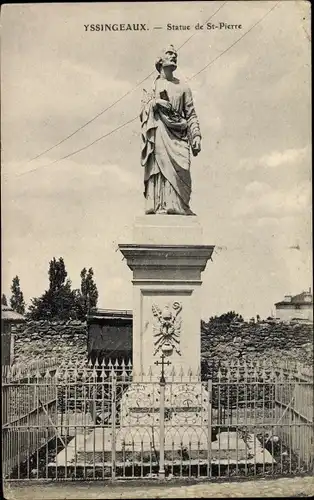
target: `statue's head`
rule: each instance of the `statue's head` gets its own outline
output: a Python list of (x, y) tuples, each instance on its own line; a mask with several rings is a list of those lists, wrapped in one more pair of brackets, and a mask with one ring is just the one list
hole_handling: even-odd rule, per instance
[(171, 67), (173, 71), (177, 68), (177, 52), (174, 47), (173, 45), (169, 45), (163, 52), (161, 56), (156, 60), (155, 66), (158, 72), (160, 73), (162, 68), (165, 67)]

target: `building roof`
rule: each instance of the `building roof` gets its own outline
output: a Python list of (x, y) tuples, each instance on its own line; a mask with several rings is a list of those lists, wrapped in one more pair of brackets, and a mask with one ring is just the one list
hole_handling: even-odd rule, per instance
[[(290, 301), (285, 300), (275, 303), (275, 306), (286, 306), (293, 305), (291, 306), (301, 305), (312, 306), (313, 304), (313, 295), (309, 292), (302, 292), (302, 293), (291, 297)], [(310, 297), (310, 300), (306, 300), (305, 301), (306, 297)]]
[(22, 322), (26, 321), (24, 316), (20, 314), (15, 311), (9, 306), (1, 305), (1, 319), (5, 321), (16, 322)]
[(132, 310), (122, 310), (106, 309), (102, 309), (98, 308), (98, 309), (91, 310), (87, 317), (87, 320), (98, 319), (125, 319), (132, 320), (133, 315)]

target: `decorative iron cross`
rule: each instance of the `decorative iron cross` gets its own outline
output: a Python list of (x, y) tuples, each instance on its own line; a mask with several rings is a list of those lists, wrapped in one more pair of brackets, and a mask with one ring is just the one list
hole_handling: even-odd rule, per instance
[(165, 356), (163, 353), (161, 356), (161, 361), (156, 361), (153, 363), (157, 365), (161, 365), (161, 374), (160, 381), (161, 383), (165, 383), (164, 368), (165, 365), (169, 365), (168, 366), (172, 364), (169, 360), (165, 362)]

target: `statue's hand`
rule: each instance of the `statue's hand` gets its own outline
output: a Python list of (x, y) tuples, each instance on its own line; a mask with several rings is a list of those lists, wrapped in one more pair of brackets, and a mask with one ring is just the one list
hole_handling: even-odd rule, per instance
[(201, 150), (201, 138), (199, 136), (195, 136), (192, 142), (192, 147), (193, 155), (196, 156)]
[(158, 98), (157, 100), (156, 98), (156, 104), (161, 107), (169, 111), (170, 111), (172, 107), (170, 102), (166, 100)]

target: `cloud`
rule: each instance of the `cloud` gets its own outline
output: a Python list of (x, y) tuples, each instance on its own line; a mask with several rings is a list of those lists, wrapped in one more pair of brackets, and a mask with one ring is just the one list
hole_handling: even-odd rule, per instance
[(275, 216), (279, 218), (289, 215), (301, 214), (310, 210), (311, 202), (311, 186), (310, 182), (303, 182), (302, 184), (292, 187), (289, 191), (278, 188), (273, 188), (265, 183), (254, 181), (246, 186), (243, 195), (235, 204), (233, 213), (234, 217), (244, 216), (245, 215), (250, 216), (266, 217)]
[(271, 187), (266, 183), (265, 182), (253, 181), (245, 186), (245, 192), (249, 194), (249, 195), (256, 196), (263, 195), (271, 190)]
[[(229, 309), (269, 314), (270, 288), (274, 299), (288, 289), (298, 289), (308, 276), (307, 260), (298, 262), (287, 272), (290, 263), (288, 254), (303, 254), (287, 248), (287, 260), (283, 259), (282, 249), (297, 243), (308, 252), (311, 232), (309, 194), (310, 163), (305, 145), (310, 142), (310, 46), (300, 23), (296, 21), (297, 10), (294, 2), (282, 2), (267, 17), (236, 44), (236, 40), (271, 8), (263, 2), (227, 2), (215, 17), (216, 21), (243, 22), (243, 31), (170, 32), (161, 30), (130, 34), (85, 32), (84, 23), (100, 22), (134, 22), (192, 24), (207, 19), (218, 7), (201, 3), (172, 3), (171, 14), (157, 4), (128, 4), (122, 9), (110, 4), (6, 6), (1, 50), (2, 70), (2, 148), (5, 174), (2, 185), (4, 234), (4, 286), (8, 291), (11, 277), (19, 273), (26, 298), (41, 293), (47, 282), (47, 265), (52, 256), (64, 256), (72, 282), (77, 286), (81, 268), (91, 266), (95, 269), (100, 295), (99, 306), (124, 308), (132, 300), (131, 272), (115, 250), (118, 242), (131, 242), (134, 217), (143, 213), (143, 170), (140, 164), (140, 123), (134, 122), (69, 159), (44, 168), (49, 162), (73, 152), (92, 142), (138, 114), (142, 87), (150, 88), (149, 80), (96, 120), (52, 151), (30, 164), (24, 162), (57, 143), (124, 94), (154, 70), (154, 61), (161, 48), (170, 41), (177, 47), (187, 41), (180, 51), (178, 72), (183, 78), (192, 76), (211, 61), (216, 60), (190, 82), (202, 132), (202, 153), (192, 161), (192, 207), (200, 217), (204, 230), (204, 243), (228, 246), (228, 251), (221, 251), (205, 272), (203, 294), (206, 315)], [(221, 285), (212, 300), (207, 299), (213, 281)], [(16, 178), (16, 173), (38, 167), (38, 171)], [(276, 272), (275, 279), (269, 280), (272, 272)], [(284, 17), (285, 25), (277, 29)]]
[(306, 146), (302, 148), (292, 148), (281, 151), (274, 151), (268, 154), (261, 156), (257, 158), (252, 157), (246, 158), (241, 159), (238, 165), (239, 169), (251, 170), (262, 167), (273, 169), (290, 165), (294, 165), (298, 164), (309, 157), (310, 151), (310, 146)]
[(266, 155), (261, 158), (259, 163), (262, 167), (263, 165), (270, 168), (274, 168), (288, 164), (293, 163), (300, 161), (304, 159), (308, 151), (307, 147), (300, 149), (288, 149), (284, 151), (280, 152), (274, 152), (269, 155)]

